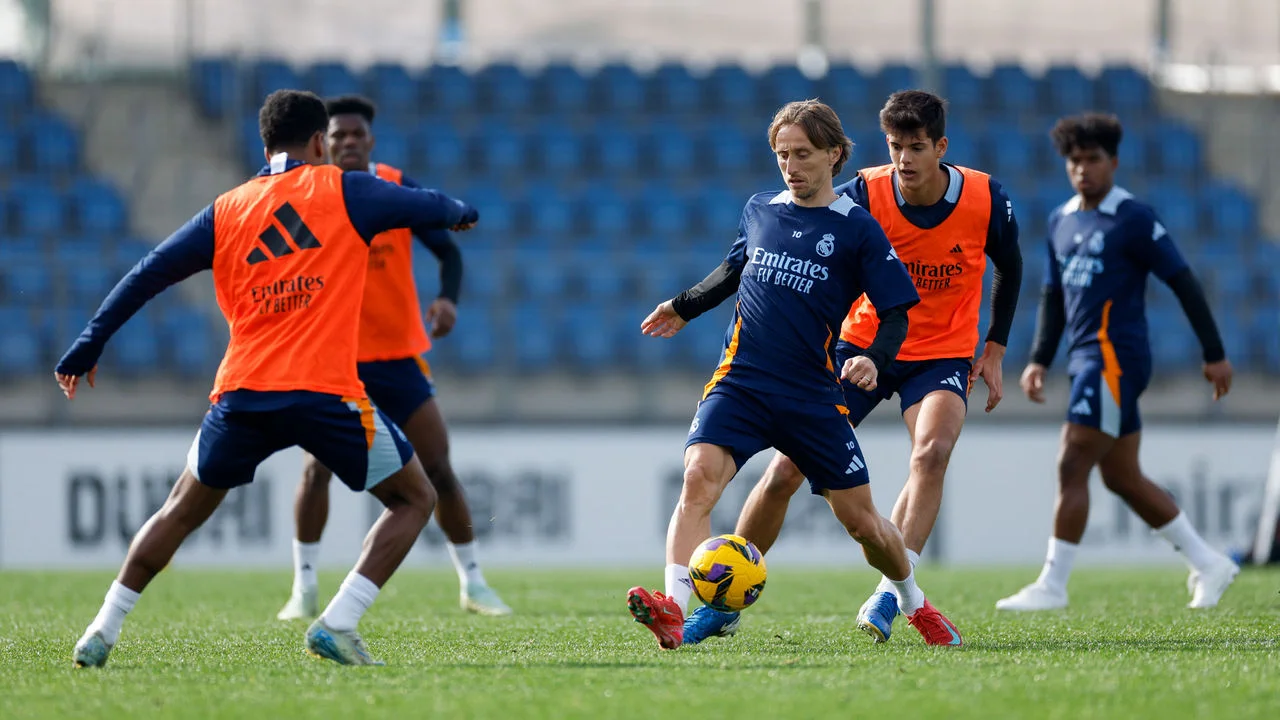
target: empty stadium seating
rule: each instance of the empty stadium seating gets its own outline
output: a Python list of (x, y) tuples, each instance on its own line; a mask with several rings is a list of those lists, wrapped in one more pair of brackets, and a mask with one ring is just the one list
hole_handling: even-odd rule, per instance
[[(671, 343), (638, 336), (638, 323), (652, 307), (713, 269), (732, 240), (746, 196), (779, 187), (765, 148), (765, 129), (775, 107), (792, 98), (820, 96), (840, 111), (856, 147), (852, 168), (885, 161), (884, 139), (875, 126), (875, 111), (887, 93), (919, 82), (910, 66), (888, 66), (874, 72), (838, 62), (816, 80), (787, 65), (755, 73), (729, 63), (698, 72), (667, 62), (647, 73), (617, 62), (587, 72), (563, 62), (536, 69), (497, 63), (474, 72), (446, 65), (419, 70), (383, 63), (358, 72), (334, 60), (300, 68), (269, 58), (247, 62), (205, 57), (190, 67), (190, 90), (201, 112), (234, 128), (246, 173), (262, 164), (255, 112), (264, 94), (280, 87), (308, 87), (324, 95), (363, 92), (379, 103), (377, 158), (479, 205), (483, 220), (476, 231), (459, 237), (467, 262), (462, 315), (454, 334), (436, 346), (441, 359), (464, 372), (628, 369), (646, 373), (674, 367), (705, 370), (716, 358), (728, 308), (701, 320)], [(1094, 77), (1073, 66), (1054, 66), (1039, 76), (1007, 63), (981, 75), (963, 67), (946, 67), (940, 77), (952, 107), (949, 159), (992, 171), (1015, 200), (1027, 262), (1021, 307), (1011, 340), (1010, 360), (1024, 361), (1034, 326), (1046, 217), (1070, 192), (1046, 133), (1057, 115), (1092, 108), (1113, 109), (1127, 122), (1120, 180), (1152, 204), (1203, 278), (1244, 369), (1280, 371), (1279, 291), (1277, 245), (1261, 239), (1256, 199), (1229, 182), (1207, 175), (1202, 140), (1190, 126), (1160, 114), (1146, 76), (1130, 67), (1107, 67)], [(17, 64), (0, 62), (0, 322), (13, 331), (0, 334), (0, 376), (45, 371), (115, 279), (151, 245), (129, 238), (128, 208), (118, 189), (85, 174), (77, 128), (40, 107), (32, 76)], [(113, 351), (123, 373), (205, 374), (219, 353), (209, 314), (171, 296), (152, 313), (143, 313)], [(1195, 339), (1168, 291), (1152, 283), (1150, 320), (1158, 367), (1190, 370), (1199, 360)], [(416, 254), (427, 300), (437, 271), (429, 253)]]
[[(129, 238), (129, 208), (119, 189), (84, 169), (78, 128), (39, 105), (34, 78), (22, 65), (0, 59), (0, 333), (0, 380), (26, 376), (46, 376), (58, 356), (69, 346), (118, 278), (152, 248), (154, 242)], [(194, 307), (176, 293), (168, 293), (161, 304), (164, 310), (181, 318), (181, 323), (165, 325), (164, 314), (144, 313), (133, 320), (112, 344), (112, 351), (120, 359), (120, 375), (151, 376), (162, 373), (207, 375), (219, 356), (207, 307)], [(226, 90), (233, 72), (209, 77), (206, 87)], [(223, 101), (232, 97), (231, 92), (222, 92)], [(211, 66), (215, 73), (226, 69), (222, 66)]]

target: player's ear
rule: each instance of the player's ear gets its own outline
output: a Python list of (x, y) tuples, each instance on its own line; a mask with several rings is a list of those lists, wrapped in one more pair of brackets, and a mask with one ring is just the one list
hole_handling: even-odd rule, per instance
[(945, 156), (949, 143), (948, 138), (944, 136), (935, 143), (936, 150), (939, 159), (941, 159)]
[(312, 135), (309, 145), (310, 154), (315, 157), (319, 158), (320, 162), (327, 164), (329, 161), (327, 144), (325, 131), (319, 131)]

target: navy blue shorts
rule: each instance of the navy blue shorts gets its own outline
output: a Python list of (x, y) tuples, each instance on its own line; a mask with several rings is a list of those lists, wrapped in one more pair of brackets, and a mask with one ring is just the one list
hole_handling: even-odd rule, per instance
[[(878, 374), (876, 390), (866, 391), (847, 381), (842, 381), (851, 424), (858, 426), (880, 402), (888, 400), (896, 393), (900, 400), (900, 411), (904, 413), (931, 393), (938, 390), (950, 391), (959, 396), (967, 406), (968, 382), (973, 362), (966, 358), (906, 361), (896, 360)], [(837, 371), (848, 359), (861, 353), (863, 349), (843, 340), (836, 345)]]
[(693, 444), (706, 443), (724, 447), (730, 451), (739, 470), (757, 452), (773, 447), (787, 455), (805, 475), (814, 494), (821, 495), (824, 490), (843, 490), (867, 484), (869, 479), (865, 461), (843, 407), (820, 403), (809, 403), (747, 390), (721, 382), (700, 402), (687, 439), (686, 448)]
[(367, 395), (374, 405), (385, 413), (396, 425), (403, 427), (413, 413), (434, 397), (435, 392), (428, 363), (418, 355), (402, 359), (359, 363), (358, 368), (359, 378), (364, 384)]
[(251, 483), (259, 464), (274, 453), (296, 445), (313, 455), (354, 491), (368, 490), (406, 465), (415, 453), (401, 430), (366, 399), (349, 400), (322, 393), (304, 393), (296, 400), (276, 409), (258, 410), (230, 410), (220, 404), (213, 405), (206, 415), (188, 453), (187, 466), (202, 484), (216, 489), (228, 489)]
[(1090, 362), (1070, 376), (1071, 386), (1067, 417), (1068, 422), (1097, 429), (1116, 438), (1140, 431), (1141, 423), (1138, 402), (1148, 383), (1150, 373), (1138, 371), (1124, 373), (1117, 369), (1107, 373), (1105, 362)]

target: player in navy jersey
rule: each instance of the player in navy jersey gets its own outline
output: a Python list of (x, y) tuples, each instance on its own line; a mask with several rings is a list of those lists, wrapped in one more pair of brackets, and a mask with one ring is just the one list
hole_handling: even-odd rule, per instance
[[(907, 477), (890, 517), (903, 534), (909, 560), (915, 566), (938, 519), (949, 462), (965, 421), (970, 388), (979, 377), (988, 385), (986, 412), (994, 410), (1004, 396), (1002, 364), (1021, 286), (1022, 261), (1012, 204), (999, 183), (984, 172), (943, 162), (947, 149), (945, 100), (920, 89), (892, 93), (879, 113), (879, 128), (884, 132), (890, 163), (860, 170), (850, 182), (836, 188), (873, 214), (908, 270), (922, 300), (909, 312), (910, 331), (893, 362), (884, 370), (874, 392), (845, 385), (850, 421), (856, 429), (881, 402), (897, 395), (902, 418), (911, 440)], [(767, 553), (781, 532), (790, 499), (804, 483), (803, 473), (783, 454), (778, 452), (744, 505), (735, 532)], [(888, 641), (900, 608), (890, 579), (884, 577), (858, 611), (856, 626), (879, 643)], [(864, 296), (849, 310), (836, 351), (837, 360), (857, 354), (870, 343), (878, 327), (874, 306)], [(686, 623), (684, 643), (695, 643), (711, 636), (725, 636), (737, 616), (700, 606)], [(989, 257), (995, 269), (991, 292), (992, 313), (982, 350), (978, 356), (984, 271)]]
[[(676, 648), (682, 643), (684, 618), (692, 591), (687, 563), (695, 547), (711, 534), (710, 514), (725, 487), (749, 457), (771, 446), (785, 453), (804, 471), (813, 493), (823, 496), (852, 537), (861, 544), (868, 561), (904, 591), (903, 611), (929, 644), (960, 645), (960, 633), (928, 602), (915, 583), (900, 532), (873, 505), (866, 465), (847, 417), (841, 378), (873, 391), (880, 369), (893, 360), (907, 333), (907, 310), (920, 300), (910, 279), (875, 219), (846, 196), (835, 194), (832, 179), (847, 161), (851, 146), (834, 111), (817, 101), (801, 101), (783, 106), (769, 127), (769, 140), (788, 190), (754, 195), (743, 210), (737, 237), (721, 267), (699, 285), (658, 306), (642, 324), (643, 333), (670, 338), (690, 320), (738, 292), (738, 301), (720, 362), (704, 392), (687, 437), (683, 491), (668, 528), (664, 593), (633, 587), (627, 595), (632, 616), (655, 634), (662, 648)], [(875, 339), (863, 352), (837, 367), (833, 352), (842, 321), (854, 301), (865, 292), (878, 309), (880, 324)]]
[(1143, 475), (1139, 462), (1141, 427), (1137, 401), (1149, 382), (1152, 363), (1144, 303), (1147, 276), (1152, 273), (1174, 290), (1203, 348), (1203, 376), (1212, 384), (1214, 401), (1229, 392), (1233, 373), (1208, 304), (1194, 275), (1151, 208), (1114, 183), (1122, 126), (1114, 116), (1091, 113), (1059, 120), (1051, 132), (1076, 195), (1050, 214), (1044, 289), (1032, 358), (1021, 379), (1022, 390), (1035, 402), (1043, 402), (1044, 378), (1065, 332), (1067, 343), (1067, 372), (1072, 380), (1069, 408), (1058, 461), (1059, 490), (1046, 563), (1037, 581), (997, 603), (998, 609), (1041, 610), (1067, 606), (1066, 584), (1086, 525), (1089, 506), (1088, 479), (1094, 466), (1099, 468), (1104, 484), (1184, 556), (1192, 571), (1188, 583), (1193, 609), (1215, 606), (1240, 569), (1230, 559), (1207, 545), (1169, 495)]

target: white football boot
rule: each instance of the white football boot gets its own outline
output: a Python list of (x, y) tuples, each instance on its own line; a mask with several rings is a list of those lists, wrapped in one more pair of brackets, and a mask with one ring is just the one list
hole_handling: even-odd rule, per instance
[(299, 593), (293, 593), (285, 606), (277, 613), (277, 619), (285, 621), (303, 619), (313, 619), (319, 615), (318, 600), (318, 588), (312, 587), (303, 590)]
[(1204, 572), (1192, 571), (1187, 579), (1188, 588), (1192, 594), (1192, 598), (1188, 605), (1189, 608), (1199, 609), (1215, 607), (1240, 570), (1238, 566), (1227, 557), (1222, 556), (1221, 561)]
[(1065, 589), (1057, 589), (1038, 581), (1025, 587), (1015, 594), (997, 601), (996, 608), (1001, 610), (1020, 611), (1039, 611), (1061, 609), (1067, 607), (1068, 599)]

